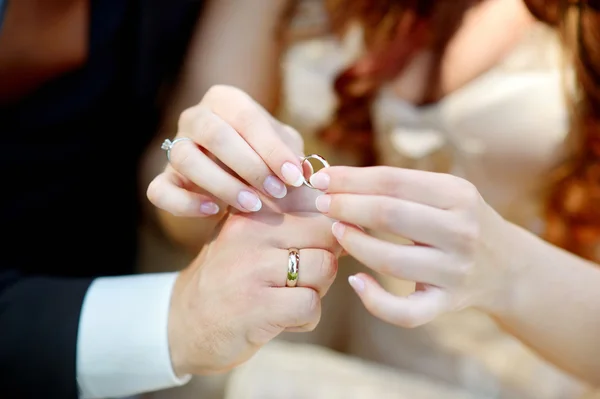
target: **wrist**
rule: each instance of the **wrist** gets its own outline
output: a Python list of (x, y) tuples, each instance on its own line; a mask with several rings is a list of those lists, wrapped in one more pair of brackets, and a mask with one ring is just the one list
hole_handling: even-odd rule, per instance
[(489, 284), (489, 292), (483, 295), (484, 300), (476, 307), (496, 319), (510, 318), (513, 313), (517, 311), (523, 294), (523, 287), (530, 286), (529, 278), (530, 274), (528, 272), (532, 267), (527, 256), (527, 248), (531, 249), (535, 243), (531, 239), (538, 239), (527, 231), (502, 218), (495, 235), (493, 245), (489, 246), (493, 249), (493, 264), (490, 266), (496, 270)]
[(180, 272), (178, 275), (173, 288), (170, 304), (168, 320), (168, 338), (169, 350), (172, 368), (175, 374), (178, 378), (190, 374), (191, 368), (188, 361), (188, 347), (186, 335), (185, 333), (187, 330), (183, 322), (185, 319), (182, 317), (183, 311), (182, 312), (183, 302), (182, 298), (185, 287), (185, 281), (188, 271), (187, 269)]

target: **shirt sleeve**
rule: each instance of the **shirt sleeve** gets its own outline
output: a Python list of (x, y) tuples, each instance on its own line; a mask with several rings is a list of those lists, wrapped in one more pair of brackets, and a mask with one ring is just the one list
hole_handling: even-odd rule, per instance
[(173, 370), (170, 358), (168, 338), (168, 319), (171, 295), (177, 273), (159, 273), (133, 276), (97, 278), (91, 285), (84, 299), (79, 325), (79, 331), (77, 343), (77, 377), (81, 398), (121, 397), (183, 385), (190, 380), (190, 375), (178, 378)]

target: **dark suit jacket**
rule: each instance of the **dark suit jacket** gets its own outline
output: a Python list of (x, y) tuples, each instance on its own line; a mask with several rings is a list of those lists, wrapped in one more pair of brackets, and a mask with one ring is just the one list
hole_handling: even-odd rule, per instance
[(87, 63), (81, 68), (45, 84), (25, 99), (0, 107), (0, 132), (4, 146), (0, 160), (1, 182), (0, 219), (3, 232), (0, 249), (0, 396), (10, 398), (48, 397), (53, 398), (77, 398), (75, 361), (77, 333), (80, 309), (88, 286), (95, 276), (133, 273), (136, 255), (136, 233), (139, 214), (137, 168), (142, 151), (156, 131), (159, 114), (157, 96), (159, 89), (175, 77), (201, 6), (200, 0), (91, 0), (90, 54)]

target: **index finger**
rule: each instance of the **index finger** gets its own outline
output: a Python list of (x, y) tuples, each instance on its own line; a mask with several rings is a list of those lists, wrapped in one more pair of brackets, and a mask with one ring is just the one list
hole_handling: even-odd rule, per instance
[(235, 129), (261, 158), (272, 171), (283, 181), (290, 185), (297, 187), (302, 186), (304, 179), (299, 156), (287, 145), (274, 126), (277, 121), (269, 115), (267, 111), (244, 92), (236, 88), (227, 86), (215, 86), (209, 90), (201, 103), (208, 107), (216, 114)]
[(322, 170), (311, 176), (310, 181), (313, 186), (330, 194), (341, 193), (387, 196), (406, 200), (441, 209), (451, 209), (462, 203), (465, 196), (471, 194), (473, 190), (469, 187), (470, 183), (453, 175), (385, 166), (363, 167), (333, 166)]

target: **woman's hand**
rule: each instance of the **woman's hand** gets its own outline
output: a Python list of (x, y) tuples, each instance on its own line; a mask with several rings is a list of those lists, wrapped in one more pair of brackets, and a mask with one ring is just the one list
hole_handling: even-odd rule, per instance
[[(375, 271), (417, 283), (417, 291), (407, 297), (396, 297), (387, 292), (369, 275), (359, 274), (350, 278), (350, 283), (370, 312), (381, 319), (400, 326), (413, 327), (429, 322), (441, 313), (473, 306), (492, 312), (505, 305), (505, 291), (510, 283), (511, 246), (506, 244), (510, 225), (488, 206), (471, 183), (451, 175), (387, 167), (354, 168), (350, 167), (332, 167), (312, 175), (311, 184), (327, 193), (317, 198), (316, 205), (321, 212), (332, 218), (341, 221), (333, 225), (333, 233), (347, 252), (361, 262)], [(415, 245), (394, 244), (371, 236), (352, 225), (404, 237), (412, 241)]]
[(177, 216), (212, 216), (220, 211), (216, 200), (220, 200), (242, 212), (256, 212), (263, 206), (258, 193), (274, 198), (283, 198), (287, 193), (286, 184), (298, 187), (304, 182), (300, 161), (304, 142), (294, 129), (279, 122), (243, 91), (230, 86), (213, 86), (199, 104), (183, 112), (180, 117), (177, 136), (173, 140), (180, 138), (190, 138), (176, 142), (170, 151), (170, 162), (163, 173), (156, 177), (148, 187), (147, 196), (154, 205)]

